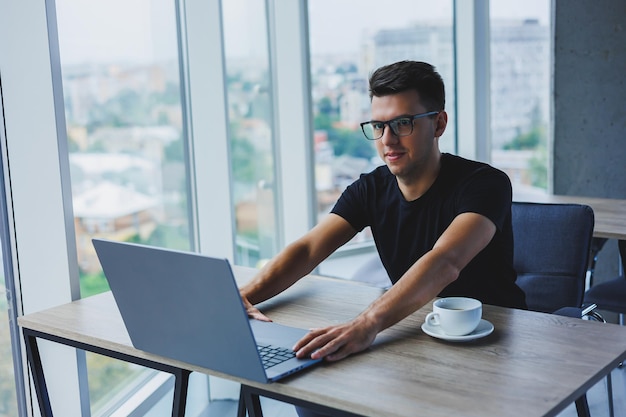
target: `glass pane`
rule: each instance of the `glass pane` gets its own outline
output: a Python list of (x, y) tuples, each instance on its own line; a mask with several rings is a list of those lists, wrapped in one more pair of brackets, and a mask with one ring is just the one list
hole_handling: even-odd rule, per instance
[[(7, 300), (4, 273), (2, 268), (0, 268), (0, 417), (10, 417), (18, 415), (17, 407), (16, 388), (14, 376), (13, 357), (12, 352)], [(3, 261), (2, 253), (0, 251), (0, 261)]]
[[(405, 59), (429, 62), (435, 66), (443, 77), (447, 89), (446, 106), (451, 121), (439, 145), (444, 152), (455, 152), (455, 100), (452, 1), (392, 0), (386, 2), (384, 7), (374, 0), (337, 2), (333, 0), (316, 0), (309, 3), (311, 71), (314, 125), (315, 168), (318, 208), (318, 219), (327, 214), (343, 190), (362, 173), (369, 171), (382, 163), (377, 154), (373, 143), (365, 139), (360, 129), (359, 123), (370, 119), (370, 104), (368, 86), (368, 78), (371, 72), (381, 66)], [(369, 232), (365, 231), (355, 238), (356, 242), (370, 240)]]
[[(24, 397), (23, 364), (20, 348), (20, 331), (16, 322), (18, 307), (18, 299), (15, 280), (13, 274), (12, 249), (10, 244), (9, 211), (6, 195), (5, 172), (8, 173), (8, 162), (0, 155), (0, 307), (0, 417), (7, 417), (18, 416), (19, 412), (24, 412), (26, 402)], [(2, 92), (0, 87), (0, 140), (4, 145), (6, 142), (6, 128)]]
[(491, 46), (491, 111), (492, 163), (507, 173), (511, 179), (515, 196), (521, 196), (536, 193), (546, 193), (548, 186), (548, 143), (550, 96), (550, 2), (543, 0), (530, 0), (518, 3), (504, 0), (490, 0)]
[(236, 221), (236, 264), (255, 266), (261, 261), (271, 257), (277, 252), (276, 209), (276, 194), (274, 148), (273, 103), (269, 58), (265, 2), (254, 0), (231, 0), (222, 2), (223, 13), (226, 66), (230, 156), (231, 160), (233, 205)]
[[(174, 0), (85, 2), (76, 0), (56, 0), (74, 214), (81, 289), (81, 296), (85, 297), (109, 290), (91, 242), (93, 236), (186, 250), (191, 248), (187, 204), (187, 179), (186, 175), (178, 50)], [(92, 411), (104, 411), (137, 381), (144, 380), (146, 369), (92, 354), (86, 354)]]

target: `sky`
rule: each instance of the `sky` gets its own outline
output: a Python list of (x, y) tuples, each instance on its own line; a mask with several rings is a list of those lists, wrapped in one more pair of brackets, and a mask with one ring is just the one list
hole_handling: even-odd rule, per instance
[[(118, 0), (96, 1), (74, 0), (56, 0), (60, 44), (62, 61), (65, 65), (89, 62), (109, 62), (119, 60), (145, 62), (176, 55), (177, 44), (175, 35), (174, 0)], [(402, 27), (413, 22), (451, 19), (452, 0), (327, 0), (309, 0), (309, 14), (312, 52), (338, 53), (355, 50), (358, 46), (364, 30), (374, 31), (381, 28)], [(265, 35), (263, 0), (224, 0), (223, 4), (227, 47), (240, 55), (264, 47)], [(550, 0), (490, 0), (491, 17), (539, 18), (543, 23), (547, 23), (550, 9)]]
[(108, 0), (104, 1), (66, 0), (56, 0), (58, 28), (61, 58), (64, 65), (89, 62), (134, 61), (143, 62), (152, 61), (161, 57), (176, 57), (177, 46), (175, 34), (174, 0)]

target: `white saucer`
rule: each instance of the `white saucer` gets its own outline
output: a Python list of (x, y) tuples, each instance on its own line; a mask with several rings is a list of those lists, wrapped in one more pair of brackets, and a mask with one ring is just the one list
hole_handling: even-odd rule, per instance
[(421, 327), (424, 332), (430, 336), (448, 341), (457, 342), (470, 341), (484, 337), (492, 333), (494, 329), (494, 325), (487, 320), (481, 319), (480, 323), (472, 333), (461, 336), (454, 336), (445, 334), (439, 326), (433, 326), (426, 322), (423, 323)]

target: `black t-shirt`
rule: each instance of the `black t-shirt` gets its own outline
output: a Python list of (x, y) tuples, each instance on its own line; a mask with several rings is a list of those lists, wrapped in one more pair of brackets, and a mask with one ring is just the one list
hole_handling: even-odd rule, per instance
[(358, 231), (370, 225), (379, 256), (393, 284), (397, 282), (406, 271), (431, 248), (457, 215), (467, 212), (478, 213), (490, 219), (496, 226), (497, 230), (492, 240), (460, 273), (459, 277), (441, 292), (439, 296), (466, 296), (476, 298), (487, 304), (519, 308), (526, 308), (524, 293), (515, 283), (516, 275), (513, 265), (513, 241), (511, 219), (511, 184), (506, 174), (486, 164), (443, 153), (441, 157), (441, 166), (439, 175), (428, 191), (415, 201), (406, 201), (401, 193), (395, 177), (386, 166), (381, 166), (369, 173), (364, 174), (344, 191), (332, 211), (346, 220)]

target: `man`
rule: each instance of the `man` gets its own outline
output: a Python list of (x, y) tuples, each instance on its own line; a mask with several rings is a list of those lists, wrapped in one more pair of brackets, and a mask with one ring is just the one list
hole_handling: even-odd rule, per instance
[(422, 62), (402, 61), (378, 69), (369, 77), (372, 121), (361, 124), (366, 139), (374, 140), (378, 154), (386, 164), (362, 176), (346, 189), (329, 215), (305, 235), (291, 244), (264, 266), (252, 281), (240, 289), (249, 316), (261, 320), (271, 320), (253, 306), (284, 290), (311, 271), (321, 262), (365, 227), (370, 225), (377, 249), (393, 286), (352, 321), (311, 331), (293, 347), (299, 357), (310, 357), (334, 361), (368, 348), (379, 332), (401, 320), (438, 296), (462, 295), (477, 298), (485, 303), (525, 309), (524, 293), (515, 284), (511, 219), (511, 183), (505, 174), (488, 165), (439, 152), (439, 140), (448, 122), (443, 81), (432, 65)]

